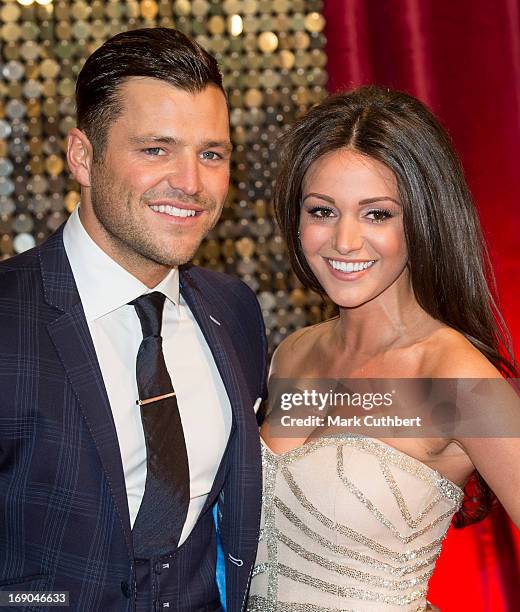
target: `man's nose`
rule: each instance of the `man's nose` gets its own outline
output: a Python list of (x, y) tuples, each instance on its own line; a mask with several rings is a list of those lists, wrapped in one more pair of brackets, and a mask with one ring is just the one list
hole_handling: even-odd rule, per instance
[(188, 195), (196, 195), (201, 189), (200, 163), (197, 156), (192, 153), (187, 152), (177, 157), (172, 163), (172, 168), (168, 176), (168, 184), (174, 189), (179, 190)]
[(345, 255), (359, 250), (362, 248), (364, 240), (359, 222), (351, 218), (343, 218), (338, 223), (333, 238), (333, 248), (339, 253)]

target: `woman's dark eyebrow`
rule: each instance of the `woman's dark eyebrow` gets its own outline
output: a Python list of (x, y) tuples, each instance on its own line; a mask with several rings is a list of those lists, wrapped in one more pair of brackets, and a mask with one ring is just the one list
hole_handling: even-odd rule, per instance
[(332, 197), (314, 192), (310, 192), (303, 197), (302, 202), (303, 203), (307, 198), (312, 196), (323, 200), (332, 204), (335, 204), (335, 200)]
[[(378, 197), (368, 198), (359, 201), (359, 205), (365, 205), (387, 200), (391, 201), (400, 206), (401, 206), (400, 202), (389, 196), (376, 196)], [(307, 198), (312, 196), (330, 203), (335, 205), (335, 200), (331, 197), (326, 195), (314, 192), (309, 192), (311, 193), (306, 194), (302, 200), (302, 204)]]
[(376, 197), (364, 199), (359, 201), (359, 205), (363, 205), (370, 204), (382, 201), (391, 201), (400, 206), (401, 206), (400, 202), (389, 196), (378, 196), (380, 197)]

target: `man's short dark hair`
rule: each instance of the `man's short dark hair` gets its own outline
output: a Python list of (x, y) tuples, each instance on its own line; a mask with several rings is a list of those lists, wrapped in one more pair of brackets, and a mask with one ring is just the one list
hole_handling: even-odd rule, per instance
[(139, 29), (121, 33), (109, 39), (87, 59), (78, 77), (76, 88), (77, 126), (87, 135), (93, 146), (96, 156), (101, 155), (105, 147), (109, 127), (116, 119), (122, 108), (120, 97), (120, 87), (130, 77), (148, 77), (163, 80), (178, 88), (191, 93), (199, 92), (209, 85), (214, 85), (223, 91), (222, 77), (216, 60), (198, 44), (179, 31), (174, 29), (160, 27)]

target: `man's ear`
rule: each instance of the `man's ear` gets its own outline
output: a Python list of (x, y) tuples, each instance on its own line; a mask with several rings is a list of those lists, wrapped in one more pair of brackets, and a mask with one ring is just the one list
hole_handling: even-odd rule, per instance
[(93, 148), (91, 143), (87, 136), (82, 131), (77, 128), (72, 128), (69, 132), (68, 136), (67, 153), (67, 160), (70, 171), (77, 182), (83, 187), (90, 187), (90, 178), (93, 155)]

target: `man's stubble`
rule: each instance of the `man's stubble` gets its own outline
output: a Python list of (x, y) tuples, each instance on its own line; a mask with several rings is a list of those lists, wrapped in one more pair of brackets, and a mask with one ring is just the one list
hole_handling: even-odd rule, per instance
[[(214, 199), (198, 195), (188, 196), (178, 190), (171, 190), (165, 193), (149, 190), (139, 198), (124, 188), (123, 184), (115, 182), (113, 176), (101, 160), (93, 163), (91, 174), (91, 205), (95, 216), (104, 233), (112, 251), (111, 256), (128, 269), (137, 264), (155, 264), (170, 268), (185, 264), (193, 258), (202, 240), (214, 226), (218, 217), (211, 223), (212, 213), (218, 207)], [(157, 237), (140, 219), (139, 211), (145, 214), (148, 207), (147, 201), (162, 198), (173, 199), (187, 204), (194, 203), (204, 208), (208, 217), (208, 224), (201, 228), (196, 240), (187, 240), (185, 231), (172, 225), (170, 229), (171, 237), (166, 244), (161, 244)]]

